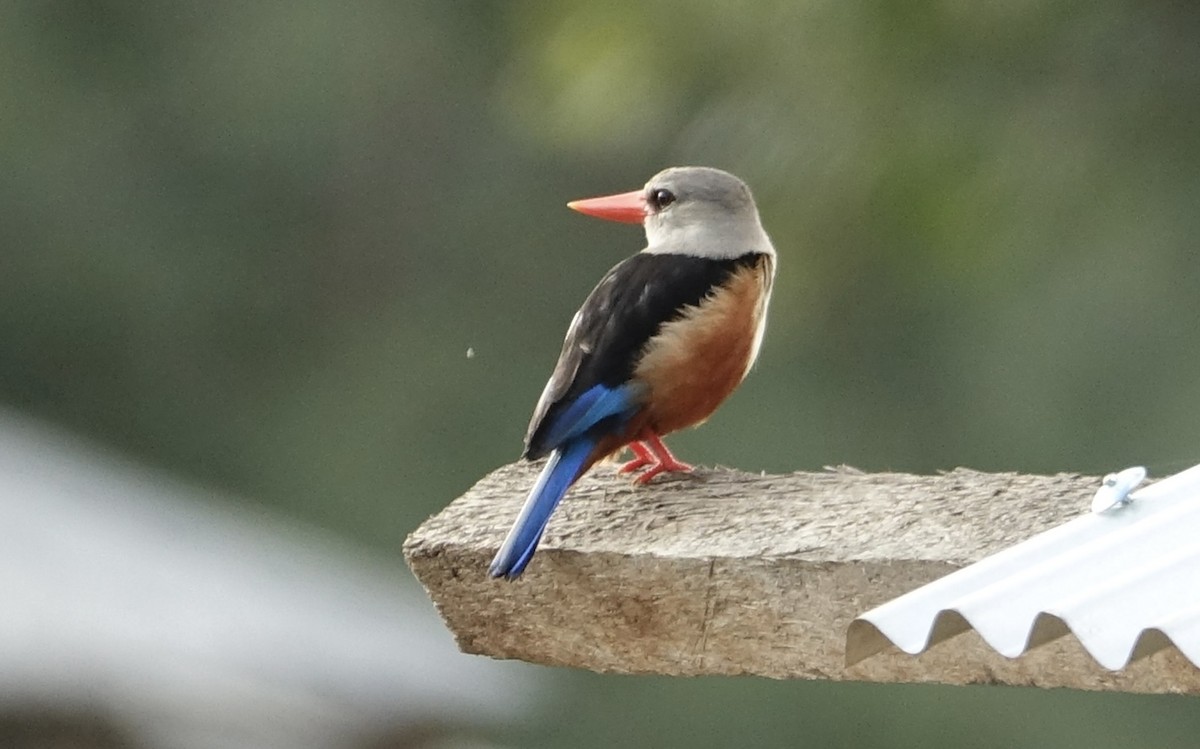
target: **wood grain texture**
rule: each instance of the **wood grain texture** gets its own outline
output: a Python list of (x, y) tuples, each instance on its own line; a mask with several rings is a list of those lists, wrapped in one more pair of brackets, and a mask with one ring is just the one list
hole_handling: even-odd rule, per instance
[(962, 469), (940, 475), (866, 474), (849, 469), (785, 475), (755, 475), (723, 469), (703, 469), (636, 487), (608, 466), (599, 467), (572, 489), (551, 522), (536, 556), (524, 576), (512, 583), (487, 578), (487, 566), (536, 476), (537, 465), (520, 463), (499, 468), (413, 532), (404, 544), (406, 559), (465, 652), (608, 672), (679, 675), (754, 674), (768, 677), (950, 683), (991, 683), (1153, 692), (1200, 692), (1200, 672), (1171, 647), (1116, 674), (1100, 668), (1069, 635), (1011, 661), (989, 650), (971, 631), (914, 658), (893, 649), (845, 667), (846, 628), (854, 616), (910, 590), (1085, 512), (1100, 479), (1072, 474), (1049, 476), (983, 473)]

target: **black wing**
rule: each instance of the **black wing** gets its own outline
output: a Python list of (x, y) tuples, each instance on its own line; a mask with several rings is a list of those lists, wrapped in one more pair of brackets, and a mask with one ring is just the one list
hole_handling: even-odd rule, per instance
[(626, 383), (632, 376), (645, 345), (664, 324), (679, 317), (687, 306), (699, 304), (715, 286), (722, 284), (739, 267), (757, 262), (759, 255), (755, 253), (727, 259), (713, 259), (680, 254), (643, 252), (626, 259), (610, 270), (589, 295), (571, 323), (559, 359), (536, 407), (527, 432), (524, 458), (537, 459), (557, 446), (544, 444), (546, 424), (553, 423), (554, 415), (597, 384), (614, 388)]

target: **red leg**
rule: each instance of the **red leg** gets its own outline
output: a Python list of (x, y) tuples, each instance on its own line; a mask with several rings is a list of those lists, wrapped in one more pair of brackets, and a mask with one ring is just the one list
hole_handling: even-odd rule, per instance
[(642, 442), (653, 454), (654, 463), (635, 479), (639, 483), (645, 484), (659, 474), (665, 472), (686, 472), (691, 471), (693, 467), (678, 460), (656, 434), (646, 431)]
[(651, 464), (657, 462), (651, 451), (642, 441), (638, 440), (628, 445), (635, 455), (634, 459), (624, 464), (619, 471), (621, 473), (629, 473), (637, 471)]

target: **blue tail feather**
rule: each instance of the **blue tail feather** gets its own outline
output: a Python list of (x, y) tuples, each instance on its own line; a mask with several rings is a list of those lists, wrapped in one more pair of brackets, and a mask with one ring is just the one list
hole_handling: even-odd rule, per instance
[(522, 573), (532, 557), (552, 513), (576, 478), (598, 441), (596, 436), (582, 435), (553, 450), (528, 497), (517, 519), (489, 568), (489, 574), (493, 577), (505, 577), (513, 580)]

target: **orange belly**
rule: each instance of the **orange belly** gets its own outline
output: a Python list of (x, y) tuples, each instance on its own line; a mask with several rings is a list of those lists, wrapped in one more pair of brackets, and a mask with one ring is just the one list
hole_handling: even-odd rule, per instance
[(647, 343), (633, 377), (649, 386), (643, 424), (661, 436), (705, 421), (743, 380), (753, 362), (764, 317), (771, 276), (770, 260), (765, 258), (759, 264), (739, 270), (721, 288), (687, 311), (682, 317), (667, 324)]

